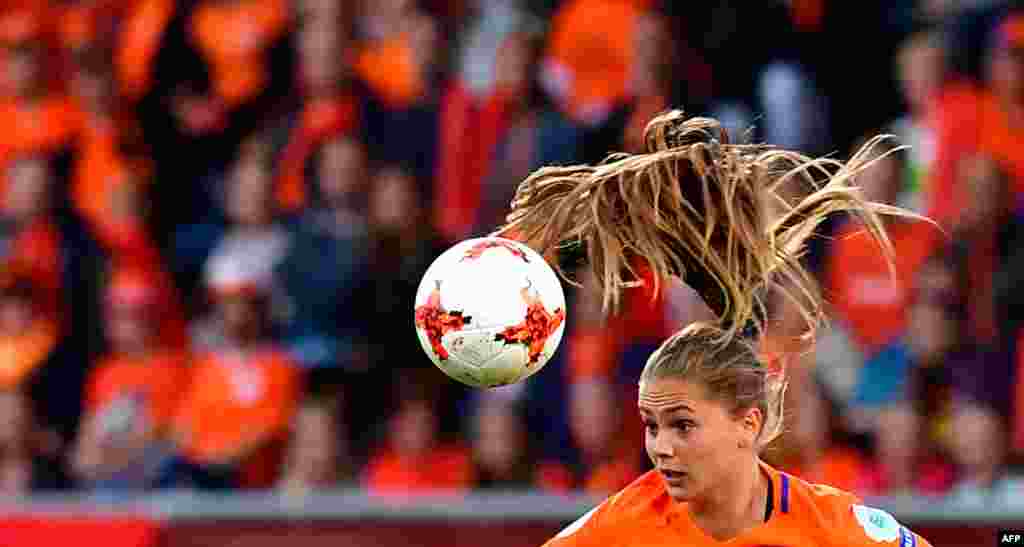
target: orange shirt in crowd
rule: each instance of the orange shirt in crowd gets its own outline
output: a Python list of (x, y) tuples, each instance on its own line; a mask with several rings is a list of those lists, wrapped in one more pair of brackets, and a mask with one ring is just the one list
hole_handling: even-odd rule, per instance
[(609, 114), (617, 103), (626, 99), (628, 77), (633, 61), (633, 48), (636, 24), (649, 2), (641, 0), (574, 0), (561, 7), (552, 21), (552, 31), (545, 59), (547, 78), (555, 82), (554, 87), (558, 100), (567, 114), (577, 120), (587, 120)]
[(136, 0), (126, 9), (120, 24), (120, 32), (115, 53), (116, 74), (123, 96), (130, 100), (138, 100), (147, 92), (152, 84), (152, 65), (160, 48), (164, 33), (174, 14), (176, 3), (172, 0)]
[(79, 2), (63, 3), (54, 10), (57, 37), (62, 46), (67, 50), (78, 49), (95, 43), (98, 37), (112, 31), (115, 27), (115, 21), (127, 3), (119, 0), (94, 0), (89, 2)]
[(0, 336), (0, 390), (7, 391), (19, 388), (28, 377), (44, 363), (56, 345), (58, 334), (57, 326), (52, 318), (40, 317), (33, 322), (24, 332), (7, 336)]
[(0, 127), (6, 128), (0, 135), (0, 161), (6, 162), (17, 156), (47, 154), (59, 151), (71, 144), (79, 129), (81, 122), (81, 115), (73, 102), (66, 97), (57, 95), (51, 95), (33, 103), (15, 99), (6, 99), (0, 102)]
[(42, 219), (29, 226), (25, 227), (15, 236), (9, 258), (25, 265), (27, 271), (44, 295), (42, 305), (44, 316), (59, 320), (62, 316), (61, 297), (62, 280), (61, 263), (61, 241), (58, 229), (50, 220)]
[(398, 109), (409, 107), (422, 97), (426, 87), (426, 83), (416, 62), (411, 39), (407, 33), (380, 39), (362, 45), (354, 61), (353, 68), (357, 76), (384, 102), (393, 108)]
[(473, 472), (470, 452), (464, 447), (459, 445), (450, 445), (437, 448), (425, 455), (414, 460), (403, 458), (388, 449), (375, 455), (369, 463), (365, 472), (364, 484), (373, 494), (410, 494), (455, 493), (464, 492), (472, 486)]
[(891, 274), (880, 245), (854, 221), (841, 228), (832, 243), (826, 266), (825, 295), (860, 347), (869, 355), (902, 334), (906, 324), (906, 308), (912, 293), (914, 277), (918, 269), (936, 248), (942, 233), (933, 226), (923, 222), (897, 221), (888, 226), (888, 234), (894, 249), (895, 279)]
[(989, 94), (984, 94), (981, 98), (979, 116), (978, 147), (980, 152), (995, 159), (1008, 170), (1011, 182), (1010, 187), (1011, 195), (1016, 199), (1024, 194), (1024, 132), (1019, 128), (1010, 127), (1008, 118), (1003, 112), (995, 97)]
[(356, 124), (357, 113), (355, 99), (349, 96), (312, 100), (306, 103), (300, 115), (298, 124), (289, 142), (282, 151), (279, 164), (279, 174), (275, 190), (279, 206), (286, 212), (297, 212), (307, 205), (308, 191), (305, 173), (307, 163), (319, 145), (333, 136), (350, 132)]
[(494, 90), (487, 96), (478, 100), (461, 82), (455, 82), (446, 92), (441, 105), (441, 140), (439, 161), (436, 177), (435, 202), (440, 205), (434, 209), (434, 226), (445, 239), (455, 241), (468, 237), (477, 222), (483, 196), (483, 184), (490, 173), (495, 151), (508, 129), (511, 106), (519, 98), (513, 96), (509, 90), (500, 88)]
[(85, 401), (86, 410), (92, 413), (102, 412), (105, 407), (124, 397), (139, 396), (147, 417), (155, 432), (166, 431), (176, 411), (187, 381), (186, 357), (180, 353), (160, 352), (141, 357), (134, 357), (113, 355), (102, 358), (90, 374), (86, 388)]
[(275, 349), (265, 348), (245, 356), (227, 351), (207, 354), (195, 362), (188, 389), (173, 425), (183, 454), (197, 463), (247, 463), (251, 458), (257, 459), (260, 450), (285, 437), (296, 412), (301, 390), (299, 370), (287, 355)]
[(635, 462), (636, 458), (625, 455), (594, 467), (582, 477), (577, 476), (568, 468), (559, 464), (548, 463), (541, 465), (538, 471), (538, 487), (545, 490), (560, 492), (574, 491), (594, 496), (605, 496), (610, 495), (624, 488), (639, 477), (643, 471)]
[[(0, 43), (5, 47), (16, 47), (28, 45), (40, 46), (47, 56), (45, 62), (49, 63), (59, 61), (58, 56), (59, 36), (54, 33), (55, 28), (53, 24), (58, 17), (58, 10), (53, 6), (54, 2), (34, 1), (7, 2), (0, 3)], [(49, 89), (58, 90), (62, 88), (64, 74), (59, 70), (52, 70), (43, 76)], [(2, 49), (0, 53), (0, 64), (6, 63), (8, 50)]]
[(117, 128), (115, 122), (109, 119), (90, 117), (82, 126), (81, 137), (79, 141), (77, 157), (72, 171), (70, 193), (72, 203), (85, 218), (93, 222), (106, 213), (106, 200), (109, 195), (109, 188), (116, 183), (121, 168), (117, 150)]
[[(767, 521), (742, 532), (728, 543), (743, 546), (766, 545), (782, 545), (794, 547), (808, 547), (824, 545), (872, 546), (887, 542), (908, 547), (931, 547), (927, 541), (901, 525), (889, 514), (862, 505), (857, 497), (828, 486), (813, 485), (762, 464), (762, 470), (772, 482), (773, 512)], [(654, 547), (685, 545), (695, 547), (722, 545), (698, 526), (692, 517), (687, 504), (674, 502), (668, 495), (662, 477), (653, 471), (648, 473), (567, 527), (548, 542), (545, 547), (583, 547), (630, 544)]]
[(631, 342), (661, 341), (671, 333), (671, 325), (668, 317), (664, 292), (666, 288), (663, 283), (657, 298), (653, 298), (653, 278), (650, 268), (644, 264), (636, 263), (634, 267), (644, 286), (626, 290), (620, 303), (620, 311), (603, 322), (596, 322), (589, 324), (580, 323), (570, 334), (569, 376), (572, 381), (580, 381), (597, 376), (606, 378), (613, 377), (618, 369), (620, 352)]
[[(183, 352), (188, 347), (187, 332), (187, 323), (178, 292), (171, 275), (160, 261), (152, 259), (152, 255), (159, 259), (155, 246), (147, 250), (141, 250), (139, 255), (125, 256), (115, 251), (110, 266), (110, 286), (121, 285), (126, 288), (130, 298), (142, 293), (144, 298), (152, 298), (154, 319), (156, 322), (158, 346)], [(142, 242), (149, 245), (148, 239)], [(142, 249), (141, 245), (133, 248)]]
[(809, 482), (826, 484), (847, 492), (862, 493), (866, 487), (865, 478), (870, 470), (869, 462), (855, 451), (847, 448), (839, 447), (834, 447), (825, 451), (819, 460), (810, 464), (781, 465), (779, 469)]
[(286, 0), (238, 0), (231, 2), (203, 2), (192, 16), (190, 22), (190, 31), (193, 42), (211, 69), (213, 88), (216, 95), (230, 107), (237, 107), (258, 96), (269, 84), (270, 70), (266, 54), (276, 41), (286, 33), (290, 20), (290, 3)]
[(957, 83), (947, 86), (940, 97), (937, 111), (936, 163), (929, 186), (928, 215), (946, 225), (952, 225), (966, 200), (970, 200), (970, 190), (958, 181), (961, 171), (958, 167), (960, 161), (976, 153), (984, 154), (998, 161), (1008, 172), (1010, 179), (1011, 207), (1015, 206), (1020, 196), (1024, 195), (1024, 132), (1011, 126), (1007, 117), (994, 96), (967, 83)]

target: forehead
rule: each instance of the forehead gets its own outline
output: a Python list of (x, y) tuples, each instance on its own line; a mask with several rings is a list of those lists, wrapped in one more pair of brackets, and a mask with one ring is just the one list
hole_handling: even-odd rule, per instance
[(653, 378), (641, 382), (639, 389), (639, 407), (643, 410), (658, 412), (684, 405), (694, 409), (711, 404), (704, 386), (695, 382), (673, 378)]

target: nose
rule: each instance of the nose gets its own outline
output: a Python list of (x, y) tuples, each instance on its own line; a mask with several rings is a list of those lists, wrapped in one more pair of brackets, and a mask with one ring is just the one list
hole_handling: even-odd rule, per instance
[(667, 435), (661, 434), (655, 434), (651, 441), (651, 455), (656, 462), (660, 460), (671, 458), (674, 454), (673, 448)]

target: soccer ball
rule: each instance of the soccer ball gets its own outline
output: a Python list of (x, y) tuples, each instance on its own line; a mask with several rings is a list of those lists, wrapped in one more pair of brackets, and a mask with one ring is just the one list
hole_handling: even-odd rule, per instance
[(553, 356), (563, 336), (566, 312), (565, 299), (560, 280), (541, 255), (521, 243), (497, 237), (468, 239), (451, 247), (434, 261), (420, 282), (415, 300), (415, 328), (421, 345), (434, 364), (451, 378), (473, 387), (488, 388), (519, 382), (539, 371)]

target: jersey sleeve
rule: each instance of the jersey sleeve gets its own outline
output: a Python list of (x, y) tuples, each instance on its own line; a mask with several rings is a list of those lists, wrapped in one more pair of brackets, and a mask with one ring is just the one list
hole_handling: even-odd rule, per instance
[(889, 513), (883, 510), (856, 503), (850, 503), (847, 507), (842, 519), (843, 523), (837, 531), (840, 535), (834, 543), (838, 547), (879, 547), (883, 546), (900, 547), (932, 547), (928, 541), (905, 526)]

